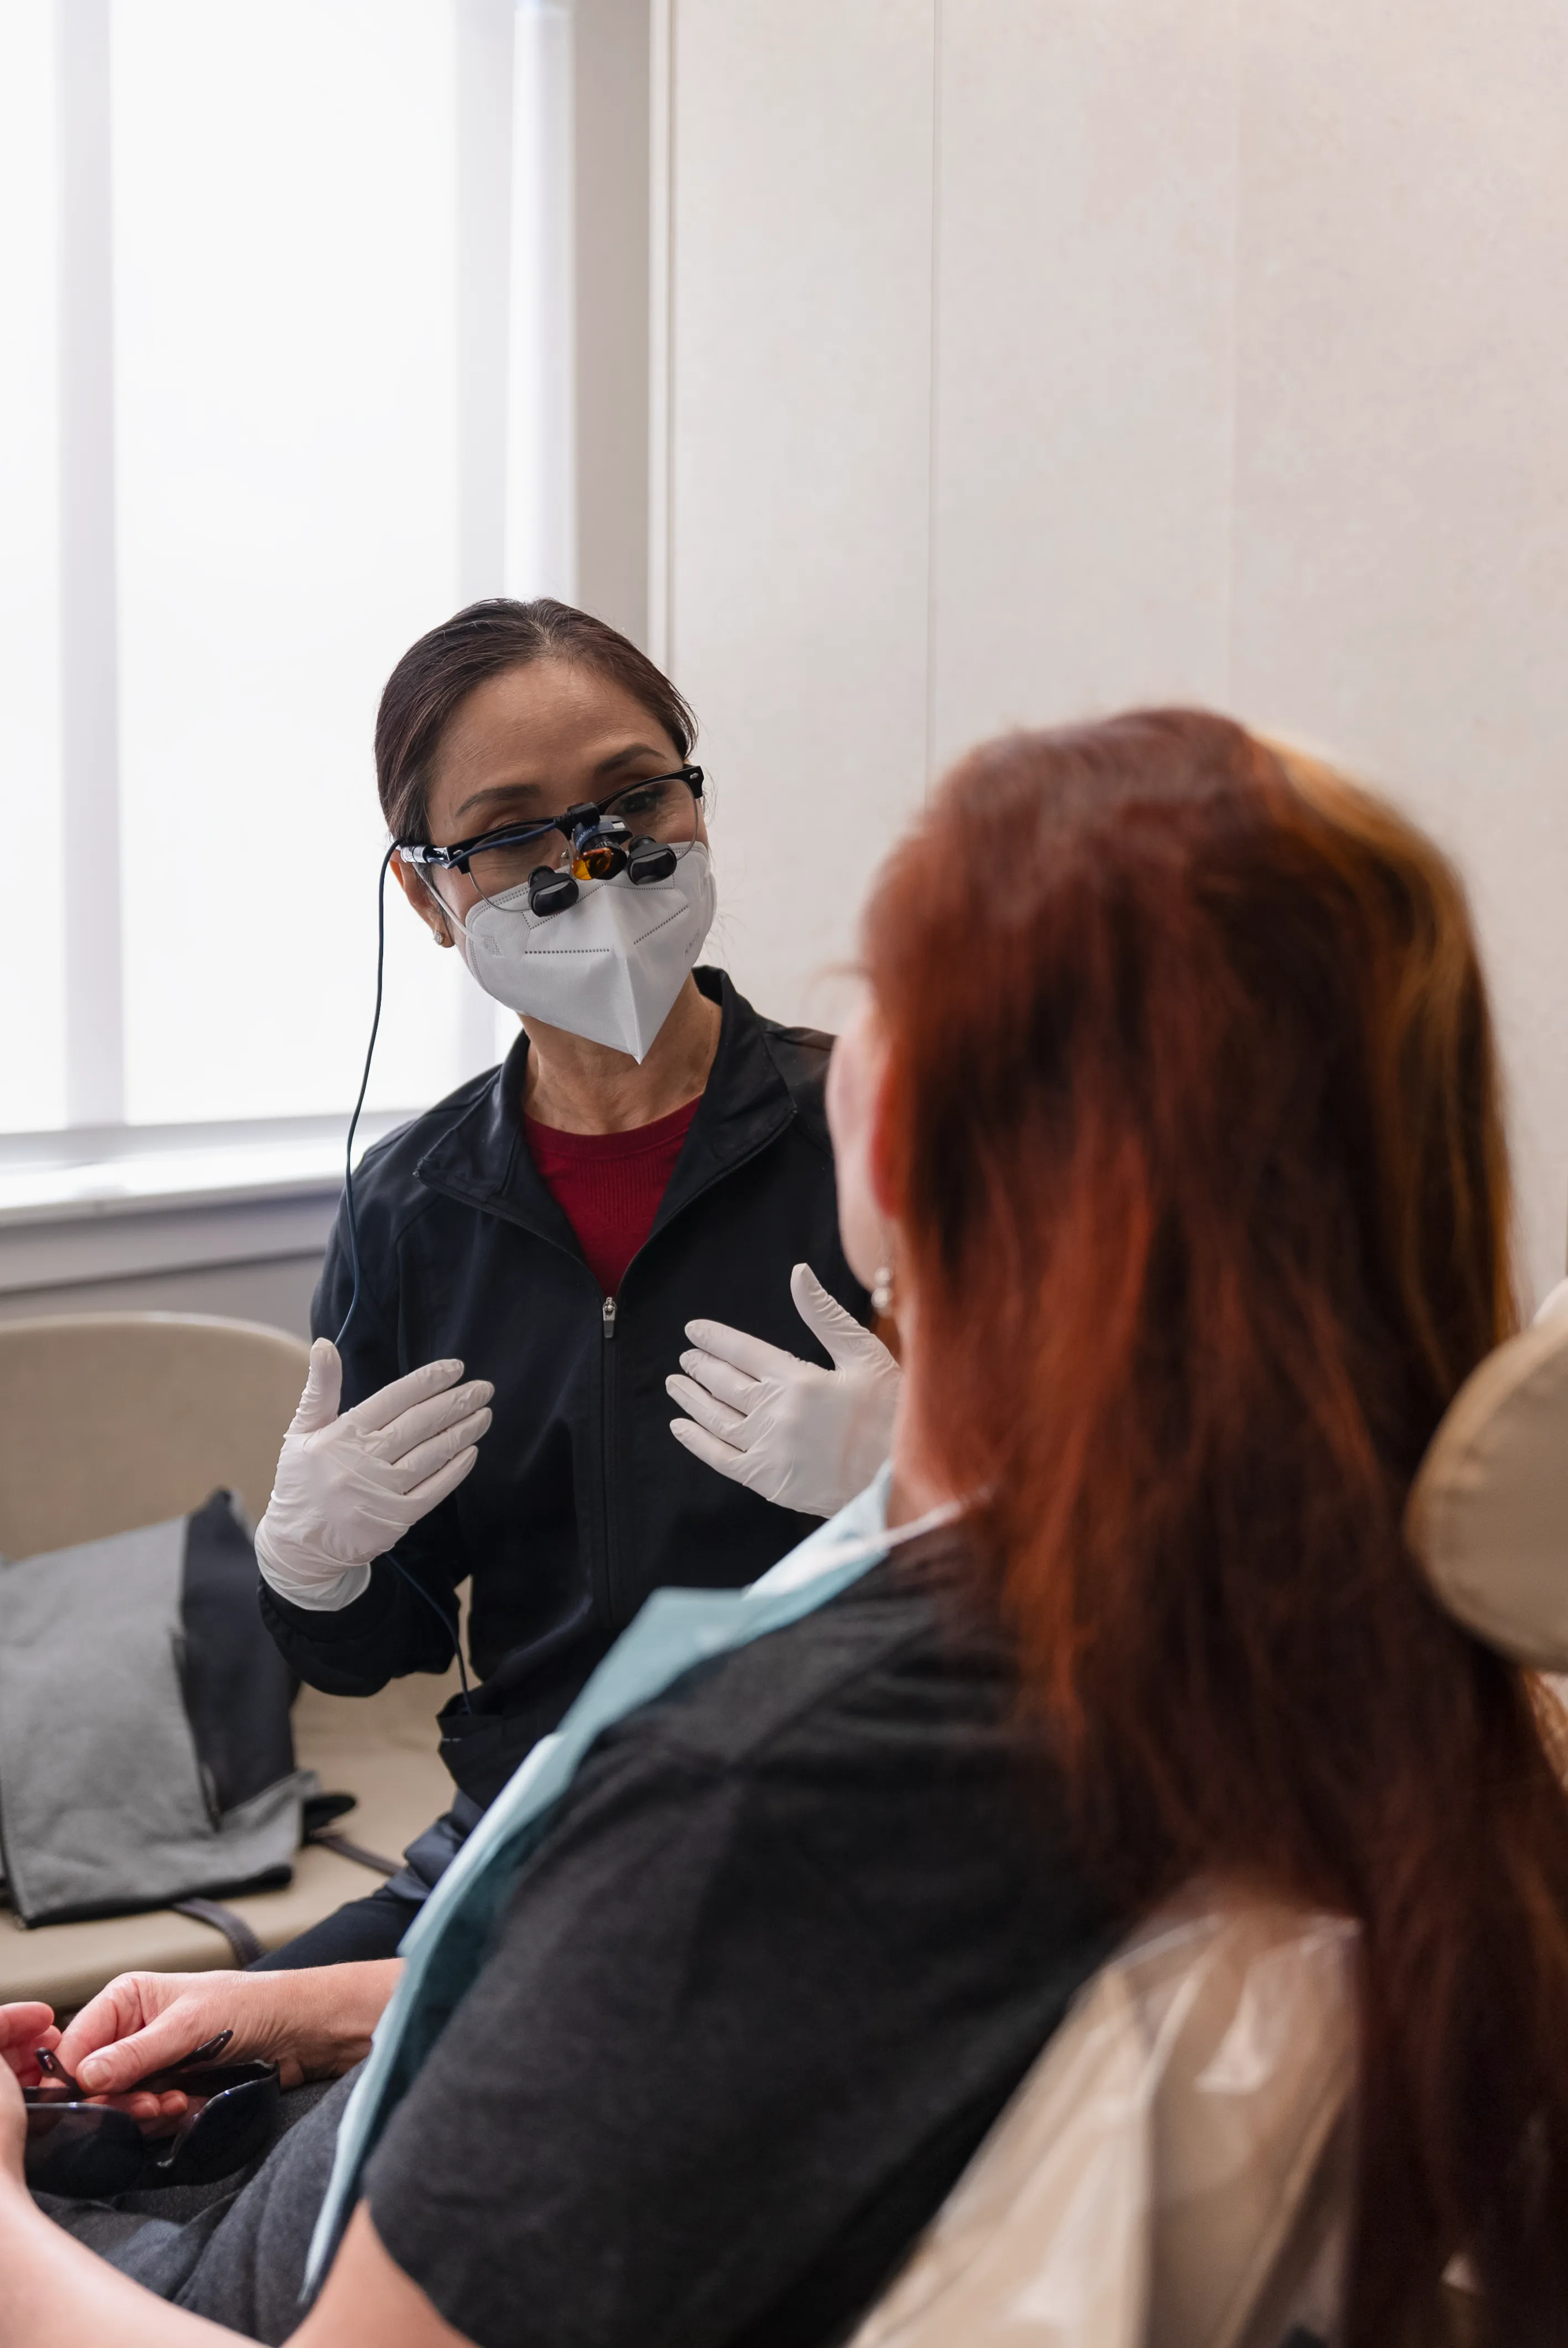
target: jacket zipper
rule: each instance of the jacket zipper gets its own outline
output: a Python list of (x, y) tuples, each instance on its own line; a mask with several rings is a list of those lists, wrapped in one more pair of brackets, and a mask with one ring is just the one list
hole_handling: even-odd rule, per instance
[[(615, 1622), (618, 1599), (617, 1542), (615, 1534), (614, 1471), (614, 1398), (616, 1354), (606, 1350), (601, 1356), (601, 1531), (607, 1610), (610, 1623)], [(604, 1344), (608, 1348), (616, 1332), (617, 1299), (612, 1295), (605, 1295), (601, 1306), (601, 1324)]]
[[(614, 1488), (615, 1353), (604, 1353), (601, 1357), (601, 1528), (607, 1601), (613, 1622), (619, 1596), (617, 1519)], [(775, 1133), (758, 1144), (687, 1200), (680, 1211), (684, 1212), (713, 1187), (767, 1149), (779, 1136)], [(618, 1300), (607, 1295), (601, 1301), (601, 1331), (606, 1346), (614, 1339), (617, 1323)], [(646, 1248), (647, 1241), (632, 1258), (622, 1276), (622, 1285)]]
[[(600, 1456), (601, 1459), (600, 1522), (606, 1601), (613, 1617), (618, 1584), (612, 1495), (612, 1442), (615, 1353), (601, 1354)], [(569, 1252), (493, 1199), (477, 1199), (462, 1189), (434, 1180), (427, 1187), (469, 1209), (490, 1213), (564, 1252)], [(787, 1124), (764, 1138), (710, 1179), (680, 1210), (683, 1214), (709, 1191), (770, 1148), (787, 1128)], [(605, 1296), (601, 1302), (601, 1335), (606, 1345), (614, 1338), (617, 1320), (617, 1299)], [(640, 1249), (627, 1268), (627, 1276), (644, 1251)], [(581, 1263), (580, 1254), (572, 1259)]]

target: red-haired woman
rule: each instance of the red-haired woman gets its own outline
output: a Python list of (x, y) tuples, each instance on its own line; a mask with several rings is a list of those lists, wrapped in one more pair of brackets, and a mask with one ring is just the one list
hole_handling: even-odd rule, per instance
[[(1489, 2343), (1568, 2338), (1568, 1817), (1526, 1677), (1440, 1611), (1400, 1533), (1411, 1473), (1456, 1386), (1512, 1325), (1507, 1189), (1487, 1007), (1459, 886), (1429, 843), (1387, 809), (1219, 718), (1177, 711), (994, 743), (962, 764), (886, 868), (866, 923), (866, 1004), (839, 1043), (829, 1086), (845, 1252), (857, 1276), (893, 1290), (907, 1366), (889, 1483), (844, 1514), (871, 1534), (848, 1581), (842, 1519), (758, 1586), (762, 1636), (692, 1637), (706, 1660), (635, 1710), (605, 1699), (575, 1774), (529, 1843), (527, 1768), (446, 1882), (373, 2063), (384, 2126), (343, 2133), (359, 2203), (302, 2339), (425, 2348), (528, 2338), (693, 2348), (837, 2340), (900, 2258), (1119, 1929), (1191, 1876), (1219, 1872), (1361, 1924), (1359, 2150), (1346, 2337), (1354, 2348), (1433, 2338), (1443, 2268), (1466, 2254)], [(101, 2087), (125, 2084), (225, 2028), (303, 2073), (353, 2059), (395, 1969), (349, 1965), (321, 1973), (122, 1980), (73, 2022), (57, 2057)], [(281, 2337), (337, 2127), (338, 2087), (289, 2136), (182, 2272), (182, 2308)], [(191, 2327), (68, 2245), (13, 2182), (0, 2184), (0, 2348), (106, 2336), (172, 2343)], [(23, 2007), (0, 2021), (24, 2077), (46, 2016)], [(834, 1595), (783, 1622), (814, 1570)], [(611, 1665), (629, 1684), (640, 1625)]]

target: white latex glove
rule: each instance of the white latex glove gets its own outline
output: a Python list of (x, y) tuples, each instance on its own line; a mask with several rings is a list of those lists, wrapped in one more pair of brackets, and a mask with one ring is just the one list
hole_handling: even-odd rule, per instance
[(830, 1296), (807, 1264), (792, 1272), (791, 1292), (798, 1311), (835, 1365), (828, 1371), (726, 1324), (694, 1320), (685, 1331), (696, 1350), (682, 1354), (682, 1372), (666, 1379), (667, 1392), (690, 1416), (671, 1422), (671, 1432), (687, 1449), (720, 1472), (770, 1500), (797, 1511), (828, 1517), (866, 1487), (887, 1456), (902, 1373), (889, 1350)]
[(336, 1612), (364, 1593), (374, 1562), (463, 1481), (476, 1463), (477, 1442), (490, 1425), (493, 1385), (482, 1380), (458, 1385), (465, 1365), (451, 1359), (428, 1363), (382, 1388), (340, 1417), (342, 1363), (334, 1344), (321, 1337), (312, 1346), (305, 1389), (283, 1443), (270, 1503), (256, 1533), (256, 1554), (262, 1577), (280, 1596), (312, 1611)]

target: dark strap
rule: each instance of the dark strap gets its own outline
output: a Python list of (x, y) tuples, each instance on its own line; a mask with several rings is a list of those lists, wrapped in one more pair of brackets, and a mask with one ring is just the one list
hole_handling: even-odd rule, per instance
[(222, 1934), (229, 1945), (238, 1967), (244, 1970), (264, 1953), (262, 1942), (249, 1923), (235, 1911), (217, 1901), (201, 1898), (192, 1898), (172, 1904), (173, 1911), (207, 1925)]
[(324, 1826), (309, 1831), (305, 1838), (307, 1844), (323, 1848), (387, 1878), (397, 1875), (402, 1870), (402, 1861), (389, 1859)]

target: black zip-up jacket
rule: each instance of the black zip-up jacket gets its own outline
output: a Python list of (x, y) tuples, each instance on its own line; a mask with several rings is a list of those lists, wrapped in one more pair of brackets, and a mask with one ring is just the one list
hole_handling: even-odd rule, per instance
[[(712, 1317), (823, 1361), (788, 1293), (792, 1265), (804, 1260), (846, 1308), (866, 1319), (869, 1301), (843, 1260), (823, 1095), (830, 1037), (761, 1019), (720, 971), (700, 969), (697, 983), (723, 1013), (716, 1061), (648, 1240), (630, 1262), (616, 1300), (604, 1299), (567, 1220), (535, 1169), (522, 1129), (526, 1035), (498, 1069), (474, 1080), (367, 1153), (355, 1179), (362, 1270), (361, 1295), (343, 1344), (345, 1408), (425, 1360), (453, 1356), (494, 1384), (493, 1420), (467, 1480), (396, 1547), (397, 1561), (436, 1602), (432, 1605), (382, 1558), (363, 1597), (335, 1614), (302, 1610), (262, 1587), (262, 1611), (285, 1657), (306, 1682), (332, 1694), (371, 1694), (394, 1677), (450, 1665), (456, 1586), (471, 1575), (468, 1651), (482, 1684), (443, 1712), (443, 1753), (461, 1791), (486, 1805), (538, 1736), (556, 1725), (597, 1662), (655, 1587), (741, 1585), (786, 1553), (817, 1521), (763, 1500), (696, 1460), (671, 1437), (665, 1377), (678, 1366), (689, 1319)], [(345, 1211), (340, 1214), (312, 1312), (317, 1334), (336, 1334), (353, 1288)]]

